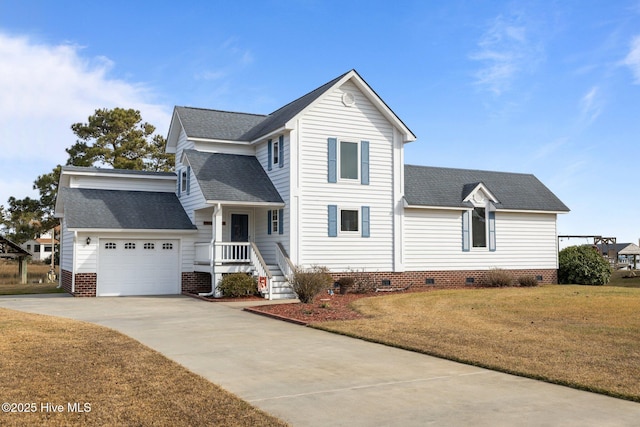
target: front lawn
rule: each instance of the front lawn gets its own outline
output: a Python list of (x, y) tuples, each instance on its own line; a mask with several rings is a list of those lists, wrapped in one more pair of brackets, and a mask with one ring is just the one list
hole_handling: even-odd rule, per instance
[[(282, 426), (287, 425), (136, 341), (108, 328), (72, 320), (0, 309), (0, 369), (1, 373), (0, 392), (3, 402), (16, 405), (4, 407), (0, 415), (0, 425), (32, 426), (37, 425), (60, 426), (75, 425), (98, 426), (185, 426), (208, 425), (241, 426)], [(23, 413), (6, 412), (12, 408)]]
[(458, 361), (634, 400), (640, 402), (640, 289), (605, 286), (550, 285), (534, 288), (519, 288), (447, 290), (359, 299), (352, 306), (367, 317), (356, 320), (314, 323), (314, 327)]

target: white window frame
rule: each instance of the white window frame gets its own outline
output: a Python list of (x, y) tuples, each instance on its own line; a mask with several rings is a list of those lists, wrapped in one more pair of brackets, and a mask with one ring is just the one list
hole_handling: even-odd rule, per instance
[(273, 209), (271, 212), (271, 234), (279, 234), (279, 209)]
[[(474, 208), (471, 212), (470, 231), (470, 250), (476, 250), (483, 251), (489, 249), (489, 209), (487, 205), (483, 206), (474, 206)], [(477, 209), (484, 209), (484, 246), (476, 246), (474, 236), (475, 236), (474, 229), (474, 213)]]
[(277, 138), (272, 141), (272, 151), (271, 155), (272, 157), (272, 166), (279, 165), (280, 158), (279, 157), (279, 152), (280, 148), (279, 145), (279, 141)]
[[(346, 139), (338, 139), (337, 146), (336, 161), (337, 159), (337, 180), (347, 182), (360, 182), (361, 178), (361, 146), (360, 141), (353, 141)], [(341, 148), (343, 143), (355, 144), (357, 148), (356, 151), (356, 162), (357, 178), (342, 178), (342, 152)]]
[[(338, 206), (338, 213), (337, 211), (338, 217), (337, 219), (338, 223), (338, 235), (355, 235), (359, 236), (361, 232), (361, 223), (360, 225), (362, 215), (360, 207), (342, 207)], [(355, 211), (357, 215), (356, 222), (355, 221), (356, 226), (356, 230), (342, 230), (342, 211)]]
[(188, 168), (183, 168), (181, 172), (181, 189), (180, 193), (183, 194), (188, 194), (187, 192), (188, 184), (188, 180), (189, 178), (187, 172), (188, 172)]

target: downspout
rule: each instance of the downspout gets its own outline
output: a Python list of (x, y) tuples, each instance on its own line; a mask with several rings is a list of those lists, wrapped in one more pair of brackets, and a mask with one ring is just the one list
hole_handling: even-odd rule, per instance
[(211, 286), (211, 291), (207, 293), (199, 293), (199, 296), (210, 297), (212, 296), (216, 298), (221, 296), (217, 288), (217, 284), (215, 282), (215, 253), (216, 231), (216, 218), (221, 209), (220, 202), (214, 206), (214, 209), (212, 215), (212, 237), (210, 243), (211, 252), (210, 253), (210, 264)]
[(71, 291), (72, 295), (75, 295), (75, 286), (76, 266), (77, 248), (76, 246), (77, 242), (77, 238), (78, 232), (74, 230), (73, 247), (72, 269), (72, 286)]

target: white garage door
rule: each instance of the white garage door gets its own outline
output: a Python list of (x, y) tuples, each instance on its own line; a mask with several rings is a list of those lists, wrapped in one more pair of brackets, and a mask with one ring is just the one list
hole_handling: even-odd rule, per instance
[(180, 293), (179, 260), (179, 240), (108, 239), (101, 238), (98, 260), (97, 296), (151, 295), (176, 294)]

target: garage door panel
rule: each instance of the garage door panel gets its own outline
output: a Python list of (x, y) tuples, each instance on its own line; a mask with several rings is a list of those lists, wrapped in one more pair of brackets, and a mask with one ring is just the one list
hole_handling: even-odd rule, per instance
[(97, 294), (101, 296), (178, 294), (180, 290), (179, 271), (179, 241), (174, 239), (101, 239), (99, 255)]

